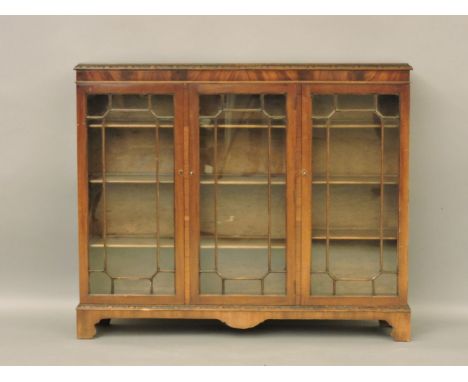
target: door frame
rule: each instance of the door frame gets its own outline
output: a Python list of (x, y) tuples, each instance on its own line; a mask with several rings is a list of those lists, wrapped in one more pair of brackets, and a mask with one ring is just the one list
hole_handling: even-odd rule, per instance
[[(206, 83), (202, 84), (190, 84), (188, 89), (189, 97), (189, 128), (190, 132), (189, 145), (189, 206), (189, 242), (190, 304), (221, 304), (264, 305), (289, 305), (294, 304), (296, 296), (295, 233), (295, 194), (296, 164), (295, 160), (296, 132), (296, 100), (297, 84), (267, 84), (257, 83), (253, 84), (239, 83)], [(200, 185), (199, 162), (199, 94), (221, 94), (223, 93), (242, 94), (286, 94), (287, 125), (286, 132), (286, 257), (286, 295), (282, 296), (274, 295), (200, 295), (199, 290), (199, 250), (200, 234), (199, 205)]]
[[(184, 168), (184, 108), (183, 85), (177, 84), (146, 84), (130, 83), (120, 84), (104, 83), (94, 84), (77, 84), (77, 132), (78, 140), (77, 151), (78, 173), (78, 207), (79, 269), (80, 303), (123, 304), (178, 304), (184, 302), (184, 180), (184, 172), (180, 173), (179, 170)], [(88, 150), (87, 146), (88, 134), (86, 117), (87, 111), (87, 96), (93, 94), (162, 94), (173, 95), (174, 99), (174, 229), (175, 241), (174, 245), (175, 261), (175, 295), (123, 295), (101, 294), (89, 294), (88, 252), (89, 248), (88, 239), (88, 204), (89, 200), (88, 189)]]
[[(301, 230), (301, 293), (301, 305), (358, 305), (365, 306), (400, 305), (407, 304), (408, 284), (408, 176), (409, 168), (408, 164), (409, 150), (409, 84), (363, 84), (358, 83), (354, 84), (302, 84), (302, 112), (301, 135), (302, 139), (301, 168)], [(398, 231), (397, 235), (398, 245), (398, 296), (311, 296), (310, 291), (311, 275), (310, 271), (312, 254), (311, 250), (312, 214), (312, 137), (312, 105), (311, 98), (312, 94), (364, 94), (368, 93), (399, 94), (400, 117), (399, 162)]]

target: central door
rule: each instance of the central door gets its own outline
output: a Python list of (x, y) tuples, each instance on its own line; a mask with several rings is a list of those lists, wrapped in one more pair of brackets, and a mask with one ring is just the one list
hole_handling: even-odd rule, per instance
[(190, 217), (190, 251), (191, 303), (215, 304), (219, 303), (284, 304), (292, 303), (295, 297), (294, 270), (294, 213), (295, 90), (295, 85), (278, 85), (208, 84), (191, 86), (189, 103), (190, 107)]

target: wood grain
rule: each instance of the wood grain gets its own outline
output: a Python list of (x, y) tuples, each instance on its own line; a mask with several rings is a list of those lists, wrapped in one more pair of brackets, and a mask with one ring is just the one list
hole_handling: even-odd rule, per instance
[(130, 81), (141, 82), (149, 81), (162, 82), (308, 82), (321, 82), (325, 81), (336, 82), (408, 82), (410, 66), (406, 64), (301, 64), (294, 65), (280, 64), (275, 65), (269, 64), (234, 64), (221, 65), (217, 64), (209, 65), (150, 65), (103, 65), (81, 64), (76, 67), (78, 82), (126, 82)]

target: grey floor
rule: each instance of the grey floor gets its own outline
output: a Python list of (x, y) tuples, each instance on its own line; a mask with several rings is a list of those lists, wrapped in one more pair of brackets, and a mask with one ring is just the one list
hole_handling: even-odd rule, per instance
[(98, 336), (92, 340), (75, 340), (74, 304), (69, 302), (38, 301), (22, 304), (17, 301), (4, 301), (0, 310), (0, 364), (5, 365), (468, 365), (468, 311), (458, 311), (413, 307), (413, 341), (409, 343), (397, 343), (392, 341), (388, 334), (388, 329), (379, 328), (376, 322), (328, 321), (268, 321), (253, 329), (245, 331), (232, 330), (216, 320), (117, 320), (109, 327), (98, 328)]

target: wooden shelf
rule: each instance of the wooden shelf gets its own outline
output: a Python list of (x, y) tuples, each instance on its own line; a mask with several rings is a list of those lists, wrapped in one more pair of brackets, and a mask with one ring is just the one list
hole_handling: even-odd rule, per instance
[[(378, 229), (329, 229), (329, 238), (332, 240), (380, 240), (380, 233)], [(326, 230), (323, 228), (314, 228), (312, 231), (312, 240), (326, 240)], [(397, 240), (397, 233), (396, 229), (383, 229), (383, 240)]]
[[(330, 123), (329, 125), (325, 124), (321, 124), (313, 123), (313, 128), (327, 128), (327, 127), (336, 129), (340, 128), (345, 129), (349, 128), (350, 129), (377, 128), (381, 128), (381, 124), (373, 124), (345, 123)], [(398, 128), (400, 124), (384, 124), (384, 128)]]
[(105, 128), (135, 128), (152, 129), (156, 129), (157, 127), (171, 129), (175, 127), (173, 126), (175, 125), (166, 123), (157, 125), (154, 123), (124, 123), (110, 122), (105, 124), (99, 123), (92, 123), (88, 124), (89, 129), (90, 128), (101, 128), (105, 126)]
[[(331, 184), (345, 184), (343, 185), (352, 184), (380, 184), (381, 180), (379, 175), (354, 176), (342, 175), (333, 175), (329, 176), (328, 183)], [(384, 175), (383, 184), (398, 184), (398, 175)], [(327, 181), (325, 175), (314, 175), (312, 181), (313, 184), (327, 184)]]
[[(130, 183), (151, 184), (156, 183), (156, 175), (148, 173), (137, 174), (125, 173), (107, 173), (105, 179), (105, 183), (118, 183), (125, 184)], [(159, 176), (159, 183), (169, 184), (174, 182), (174, 178), (172, 174), (168, 175), (168, 174), (160, 175)], [(102, 174), (91, 174), (89, 182), (94, 184), (95, 183), (103, 183)]]
[[(218, 248), (223, 249), (264, 249), (268, 248), (268, 239), (266, 238), (258, 239), (260, 238), (218, 238), (217, 243)], [(200, 247), (206, 249), (210, 249), (215, 248), (215, 241), (213, 237), (203, 237), (202, 235), (200, 242)], [(285, 248), (286, 244), (285, 239), (271, 239), (271, 248)]]
[[(312, 124), (313, 128), (328, 128), (326, 127), (335, 128), (381, 128), (381, 120), (375, 113), (373, 109), (366, 110), (362, 109), (363, 110), (340, 110), (335, 112), (329, 120), (327, 117), (312, 117)], [(399, 128), (399, 117), (383, 117), (384, 122), (383, 124), (384, 128)]]
[[(118, 173), (110, 173), (106, 175), (105, 183), (120, 183), (124, 184), (131, 183), (138, 183), (149, 184), (156, 183), (156, 178), (155, 174), (140, 174)], [(268, 185), (268, 180), (267, 176), (223, 176), (217, 179), (217, 184), (224, 185)], [(286, 181), (284, 175), (276, 175), (271, 177), (271, 185), (285, 185)], [(165, 174), (163, 175), (159, 175), (159, 182), (162, 183), (169, 184), (174, 182), (174, 176)], [(103, 182), (102, 174), (91, 174), (89, 182), (95, 184), (102, 184)], [(214, 184), (215, 182), (212, 176), (204, 176), (202, 175), (200, 183), (205, 185)]]
[[(228, 129), (230, 128), (235, 129), (239, 128), (250, 129), (261, 128), (266, 129), (271, 126), (267, 124), (219, 124), (218, 123), (217, 128), (223, 128)], [(272, 123), (271, 128), (276, 129), (285, 129), (287, 125), (281, 124), (273, 124)], [(215, 125), (213, 124), (202, 124), (201, 123), (200, 128), (206, 128), (211, 129), (215, 127)]]
[[(141, 174), (119, 173), (110, 173), (106, 175), (106, 183), (156, 183), (156, 178), (155, 174)], [(268, 184), (268, 180), (267, 176), (235, 176), (230, 175), (226, 176), (222, 176), (217, 179), (217, 183), (223, 185), (259, 185)], [(370, 176), (344, 176), (330, 176), (328, 184), (340, 184), (346, 185), (353, 184), (380, 184), (380, 175)], [(271, 185), (284, 185), (286, 181), (285, 175), (273, 175), (271, 178)], [(382, 183), (392, 185), (398, 184), (398, 175), (385, 175)], [(159, 183), (173, 183), (174, 179), (173, 175), (164, 174), (159, 176)], [(200, 183), (205, 185), (214, 184), (215, 182), (213, 177), (208, 175), (202, 175)], [(89, 182), (94, 184), (97, 183), (103, 183), (103, 179), (101, 174), (91, 174)], [(312, 184), (327, 184), (325, 176), (315, 176), (312, 180)]]
[[(157, 241), (156, 237), (145, 237), (131, 236), (127, 237), (121, 236), (123, 237), (106, 237), (106, 247), (113, 248), (156, 248)], [(94, 237), (89, 239), (89, 243), (90, 247), (95, 248), (104, 248), (104, 240), (100, 237)], [(160, 248), (174, 248), (174, 238), (159, 238)]]
[[(108, 237), (106, 240), (106, 247), (113, 248), (156, 248), (157, 241), (156, 237), (146, 237), (130, 236), (128, 237)], [(264, 249), (268, 248), (268, 242), (267, 238), (262, 239), (254, 238), (219, 238), (217, 243), (219, 249)], [(211, 249), (215, 248), (215, 242), (213, 237), (202, 237), (200, 241), (200, 247), (204, 249)], [(89, 240), (90, 247), (95, 248), (104, 248), (104, 242), (101, 237), (94, 237)], [(160, 238), (160, 248), (174, 248), (174, 238)], [(271, 248), (285, 248), (285, 239), (271, 239)]]
[[(218, 177), (217, 184), (226, 185), (268, 185), (268, 178), (266, 175), (246, 176), (236, 176), (228, 175)], [(275, 175), (271, 177), (271, 185), (284, 185), (286, 182), (286, 175)], [(209, 175), (202, 175), (201, 178), (200, 183), (206, 185), (215, 184), (215, 181), (213, 177)]]

